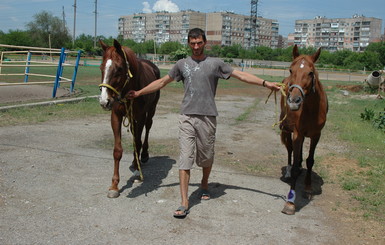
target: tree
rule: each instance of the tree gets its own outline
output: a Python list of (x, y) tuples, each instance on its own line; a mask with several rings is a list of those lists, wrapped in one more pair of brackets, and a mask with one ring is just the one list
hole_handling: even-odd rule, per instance
[(272, 49), (268, 47), (264, 46), (260, 46), (256, 48), (256, 51), (257, 53), (260, 57), (260, 59), (265, 60), (273, 60), (272, 58), (273, 56)]
[(30, 38), (34, 40), (35, 46), (45, 47), (49, 47), (49, 39), (51, 42), (51, 48), (59, 48), (63, 47), (68, 46), (71, 40), (68, 29), (65, 26), (63, 22), (60, 18), (54, 16), (47, 11), (43, 11), (34, 15), (34, 20), (27, 24), (27, 29), (30, 34)]
[(221, 47), (218, 45), (213, 45), (212, 47), (211, 45), (211, 50), (207, 50), (207, 54), (214, 57), (219, 57), (221, 52)]
[(20, 46), (33, 46), (33, 41), (30, 37), (29, 33), (25, 31), (17, 30), (10, 30), (8, 34), (2, 33), (0, 33), (0, 43), (4, 44)]
[(170, 54), (170, 60), (176, 61), (183, 58), (186, 58), (188, 54), (188, 51), (186, 47), (181, 47), (181, 48), (171, 53)]
[(237, 44), (233, 44), (235, 45), (227, 46), (222, 47), (221, 51), (221, 55), (222, 57), (231, 58), (235, 58), (239, 56), (239, 52), (241, 48), (241, 45)]
[(90, 51), (92, 49), (94, 40), (93, 36), (89, 35), (82, 34), (78, 36), (75, 41), (75, 47), (82, 49), (86, 51)]
[(369, 45), (366, 49), (366, 51), (370, 51), (373, 52), (378, 53), (380, 62), (381, 62), (381, 66), (385, 66), (385, 42), (383, 41), (384, 42), (373, 43), (369, 44)]
[(150, 53), (154, 54), (155, 52), (155, 48), (154, 50), (155, 45), (154, 40), (149, 40), (147, 41), (146, 41), (142, 44), (146, 53)]
[(170, 41), (170, 42), (163, 43), (160, 47), (158, 53), (161, 54), (169, 54), (178, 50), (182, 48), (184, 46), (178, 42), (174, 41)]

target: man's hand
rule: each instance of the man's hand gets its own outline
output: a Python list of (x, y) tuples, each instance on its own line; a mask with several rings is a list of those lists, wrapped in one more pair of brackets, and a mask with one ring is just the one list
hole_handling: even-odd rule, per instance
[(130, 90), (127, 94), (128, 99), (133, 99), (139, 96), (139, 95), (138, 91)]
[(279, 83), (265, 81), (264, 85), (266, 85), (264, 86), (274, 91), (279, 91), (280, 89)]

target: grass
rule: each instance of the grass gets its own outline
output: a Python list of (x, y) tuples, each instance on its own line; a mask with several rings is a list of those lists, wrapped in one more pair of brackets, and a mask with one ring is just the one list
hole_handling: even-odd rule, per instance
[(339, 180), (342, 188), (350, 193), (352, 197), (360, 202), (365, 212), (365, 217), (381, 221), (385, 221), (385, 192), (385, 160), (384, 156), (385, 142), (385, 134), (381, 130), (374, 127), (371, 123), (360, 118), (360, 114), (364, 112), (365, 108), (369, 108), (377, 112), (384, 110), (385, 106), (385, 101), (367, 97), (362, 92), (354, 93), (347, 97), (336, 91), (329, 94), (329, 103), (330, 107), (328, 128), (337, 135), (343, 141), (349, 144), (349, 151), (345, 157), (358, 160), (357, 166), (352, 167), (339, 174)]
[(246, 109), (244, 112), (235, 119), (237, 122), (241, 122), (248, 118), (251, 112), (256, 108), (260, 101), (259, 99), (255, 99), (252, 105), (247, 108)]
[[(365, 92), (352, 93), (348, 96), (344, 96), (336, 85), (342, 84), (347, 85), (358, 85), (354, 82), (326, 81), (324, 85), (328, 93), (330, 110), (328, 116), (328, 126), (324, 129), (330, 131), (349, 146), (349, 151), (342, 153), (344, 158), (357, 160), (357, 165), (338, 173), (338, 182), (342, 188), (348, 192), (352, 198), (360, 202), (365, 218), (374, 220), (385, 221), (385, 177), (385, 162), (384, 158), (385, 136), (383, 132), (373, 127), (370, 122), (361, 120), (360, 115), (367, 108), (378, 112), (385, 109), (385, 100), (379, 100), (372, 98), (368, 98)], [(13, 109), (0, 113), (0, 126), (7, 126), (39, 123), (54, 120), (73, 120), (80, 118), (96, 116), (108, 113), (101, 109), (96, 99), (87, 99), (78, 103), (53, 105), (40, 107)], [(75, 96), (90, 96), (99, 94), (99, 85), (101, 77), (99, 67), (79, 67), (77, 81), (75, 86), (76, 90)], [(226, 80), (219, 83), (219, 90), (237, 88), (238, 93), (253, 93), (247, 84)], [(173, 82), (167, 86), (167, 93), (181, 92), (183, 83)], [(236, 120), (244, 121), (259, 101), (257, 99), (251, 107), (246, 109)], [(327, 180), (329, 172), (327, 168), (320, 167), (316, 170)], [(271, 81), (281, 81), (283, 77), (274, 77), (262, 76)], [(161, 70), (162, 76), (166, 74), (168, 70)], [(161, 146), (160, 151), (165, 151), (166, 147)], [(247, 169), (251, 171), (259, 171), (259, 169)]]

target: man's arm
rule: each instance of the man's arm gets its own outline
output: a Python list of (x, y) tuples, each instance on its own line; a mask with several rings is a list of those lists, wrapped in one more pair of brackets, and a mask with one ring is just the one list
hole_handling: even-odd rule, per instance
[(263, 86), (268, 88), (272, 90), (278, 91), (280, 88), (281, 87), (277, 85), (277, 83), (267, 81), (249, 73), (237, 70), (234, 70), (231, 75), (231, 77), (233, 77), (241, 81), (251, 84)]
[(131, 99), (147, 94), (155, 92), (166, 86), (166, 85), (174, 80), (173, 78), (168, 75), (154, 81), (145, 87), (138, 91), (136, 91), (132, 90), (128, 92), (128, 98)]

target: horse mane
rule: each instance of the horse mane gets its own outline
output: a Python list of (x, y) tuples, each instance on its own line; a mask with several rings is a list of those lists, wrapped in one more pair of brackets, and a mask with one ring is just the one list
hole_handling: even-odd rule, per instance
[(122, 46), (122, 50), (126, 53), (127, 62), (129, 63), (131, 73), (134, 74), (138, 74), (139, 70), (139, 63), (137, 59), (137, 57), (134, 51), (128, 47), (124, 46)]

